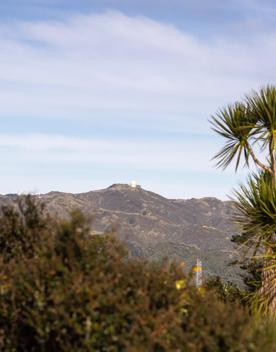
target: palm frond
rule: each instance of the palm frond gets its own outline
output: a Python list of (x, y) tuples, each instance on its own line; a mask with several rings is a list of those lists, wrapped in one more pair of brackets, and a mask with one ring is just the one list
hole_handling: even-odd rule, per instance
[(231, 162), (236, 158), (236, 171), (240, 164), (243, 155), (245, 164), (248, 165), (250, 155), (247, 148), (248, 143), (250, 138), (254, 136), (256, 125), (255, 121), (249, 113), (248, 115), (248, 108), (243, 104), (237, 103), (232, 106), (230, 105), (225, 108), (220, 110), (216, 115), (211, 118), (212, 129), (221, 136), (226, 139), (226, 143), (222, 149), (213, 158), (218, 160), (216, 165), (224, 169), (228, 167)]
[(273, 133), (276, 129), (276, 87), (268, 85), (262, 88), (261, 88), (259, 92), (254, 91), (252, 95), (246, 97), (246, 103), (250, 106), (252, 115), (256, 120), (261, 130), (266, 132)]
[(272, 247), (275, 240), (273, 236), (276, 232), (276, 189), (273, 184), (271, 175), (266, 173), (261, 173), (257, 174), (254, 174), (248, 178), (247, 186), (241, 185), (239, 190), (234, 192), (237, 200), (236, 205), (238, 212), (235, 220), (243, 226), (245, 232), (250, 233), (256, 237), (261, 236), (263, 242), (270, 243)]

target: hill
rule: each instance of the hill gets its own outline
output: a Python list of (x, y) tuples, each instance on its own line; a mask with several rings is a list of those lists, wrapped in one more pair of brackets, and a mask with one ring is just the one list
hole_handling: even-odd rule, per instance
[[(116, 234), (129, 248), (130, 256), (136, 256), (152, 260), (161, 260), (165, 258), (170, 260), (185, 261), (187, 270), (193, 265), (197, 258), (201, 258), (206, 274), (220, 275), (223, 279), (240, 282), (239, 269), (229, 265), (235, 255), (234, 245), (231, 241), (231, 237), (239, 232), (231, 220), (234, 211), (232, 201), (221, 201), (215, 198), (207, 198), (183, 200), (167, 199), (159, 195), (141, 188), (133, 188), (124, 184), (115, 184), (106, 189), (77, 194), (54, 192), (37, 196), (45, 203), (50, 213), (62, 218), (67, 218), (69, 213), (74, 209), (78, 209), (91, 218), (91, 225), (94, 231), (103, 233), (112, 229), (116, 229)], [(1, 203), (13, 199), (15, 195), (1, 196)]]

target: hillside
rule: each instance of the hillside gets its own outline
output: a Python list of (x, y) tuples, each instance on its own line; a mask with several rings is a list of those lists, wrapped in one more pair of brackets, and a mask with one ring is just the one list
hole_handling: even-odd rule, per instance
[[(224, 202), (214, 198), (209, 198), (182, 200), (167, 199), (159, 195), (140, 188), (135, 188), (122, 184), (115, 184), (106, 189), (78, 194), (55, 192), (37, 196), (47, 205), (49, 212), (65, 219), (72, 209), (79, 209), (90, 217), (93, 230), (100, 232), (105, 232), (112, 228), (116, 229), (116, 235), (128, 246), (131, 256), (137, 256), (153, 260), (166, 258), (170, 260), (185, 261), (189, 269), (195, 262), (196, 258), (201, 258), (206, 273), (219, 275), (228, 280), (239, 281), (239, 269), (228, 265), (235, 256), (235, 249), (231, 239), (232, 235), (237, 234), (238, 230), (231, 221), (233, 213), (233, 204), (228, 201)], [(1, 203), (10, 199), (15, 195), (1, 196)]]

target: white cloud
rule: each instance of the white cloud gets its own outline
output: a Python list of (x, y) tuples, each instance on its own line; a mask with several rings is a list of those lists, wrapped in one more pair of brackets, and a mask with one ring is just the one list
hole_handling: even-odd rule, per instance
[(222, 104), (233, 101), (252, 88), (276, 80), (276, 70), (273, 59), (275, 50), (276, 32), (271, 33), (265, 37), (257, 37), (248, 43), (244, 38), (232, 40), (219, 35), (210, 42), (205, 42), (188, 33), (182, 32), (172, 25), (161, 23), (142, 17), (129, 17), (117, 12), (107, 12), (102, 14), (74, 17), (63, 22), (21, 22), (12, 27), (2, 27), (0, 38), (0, 112), (2, 117), (22, 114), (26, 116), (50, 116), (78, 118), (84, 115), (91, 119), (98, 119), (92, 114), (100, 110), (106, 111), (106, 119), (112, 120), (114, 110), (127, 119), (129, 113), (139, 112), (141, 122), (151, 117), (153, 113), (168, 121), (173, 113), (182, 116), (182, 123), (189, 125), (189, 116), (196, 114), (203, 121)]
[(191, 140), (178, 142), (170, 142), (164, 143), (160, 141), (144, 140), (135, 141), (127, 140), (122, 141), (114, 139), (109, 140), (101, 139), (90, 139), (48, 135), (0, 135), (0, 157), (4, 162), (6, 158), (15, 162), (20, 158), (21, 162), (46, 164), (67, 163), (71, 164), (86, 163), (96, 163), (105, 166), (119, 165), (129, 167), (134, 167), (145, 170), (151, 169), (162, 170), (211, 171), (210, 159), (215, 150), (216, 142), (206, 148), (206, 141), (199, 142), (195, 143)]

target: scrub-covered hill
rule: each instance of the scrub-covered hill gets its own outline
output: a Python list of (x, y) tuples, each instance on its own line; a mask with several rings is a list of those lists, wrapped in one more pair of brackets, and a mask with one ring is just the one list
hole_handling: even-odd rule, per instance
[[(159, 195), (139, 187), (133, 188), (124, 184), (115, 184), (106, 189), (78, 194), (55, 192), (37, 196), (42, 201), (46, 204), (49, 212), (65, 219), (71, 210), (79, 209), (92, 219), (92, 226), (94, 231), (105, 232), (112, 228), (116, 229), (117, 236), (128, 246), (131, 256), (138, 256), (153, 260), (166, 258), (170, 260), (179, 260), (187, 262), (187, 268), (194, 264), (197, 258), (202, 259), (204, 270), (208, 273), (217, 274), (228, 280), (239, 281), (238, 268), (228, 265), (235, 256), (235, 249), (231, 239), (232, 235), (238, 234), (238, 230), (231, 221), (233, 213), (233, 204), (228, 201), (224, 202), (214, 198), (209, 198), (182, 200), (167, 199)], [(15, 195), (2, 196), (2, 202), (8, 198), (12, 199)]]

